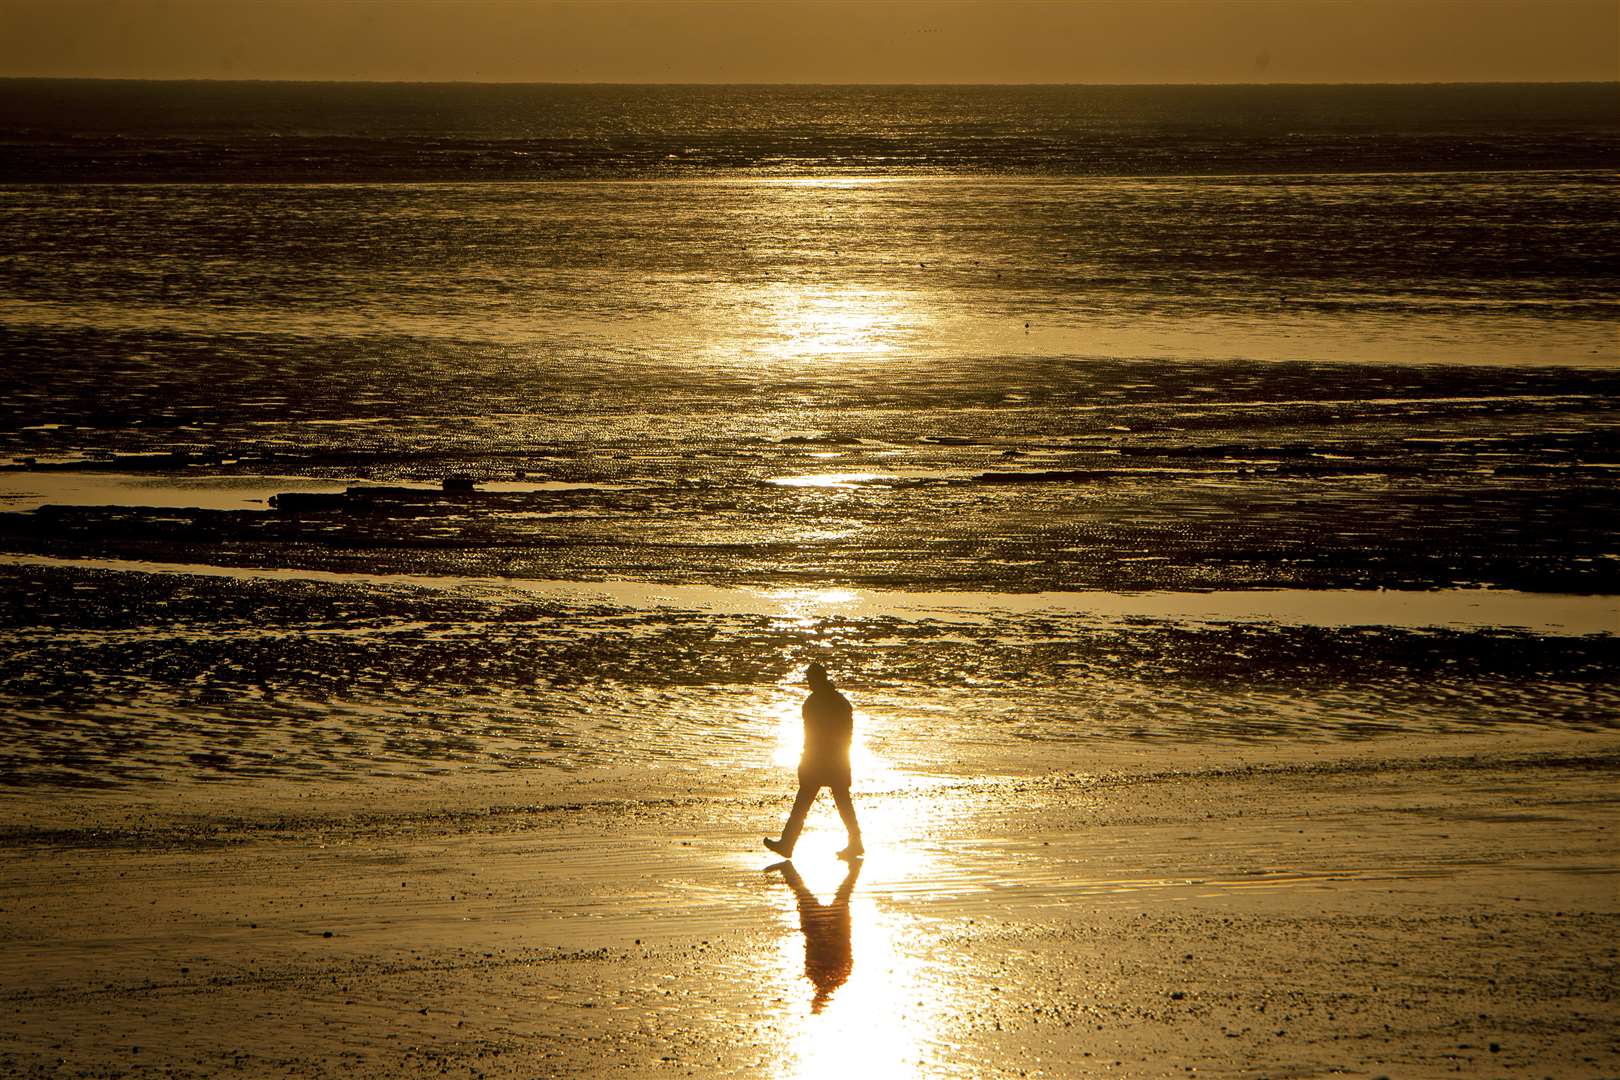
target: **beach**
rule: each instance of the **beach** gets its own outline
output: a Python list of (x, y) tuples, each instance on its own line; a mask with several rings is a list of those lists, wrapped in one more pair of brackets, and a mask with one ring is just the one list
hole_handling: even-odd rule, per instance
[[(606, 780), (557, 803), (529, 784), (415, 792), (415, 798), (224, 791), (212, 797), (56, 807), (56, 820), (4, 836), (7, 943), (1, 1054), (12, 1075), (639, 1075), (827, 1076), (848, 1068), (874, 1075), (1613, 1075), (1620, 1063), (1615, 1024), (1614, 738), (1571, 735), (1317, 751), (1280, 760), (1262, 748), (1218, 755), (1122, 755), (1084, 772), (1055, 771), (856, 792), (871, 847), (839, 926), (810, 924), (755, 835), (773, 829), (787, 800), (760, 787), (648, 793)], [(849, 867), (830, 855), (842, 836), (824, 799), (795, 861), (816, 904), (832, 903)], [(852, 963), (823, 991), (806, 971), (806, 926), (843, 943)]]
[[(0, 1073), (23, 1076), (1389, 1076), (1617, 1077), (1620, 764), (1620, 272), (1620, 128), (1613, 84), (1398, 86), (624, 87), (0, 80), (0, 577)], [(868, 854), (852, 863), (826, 796), (789, 865), (765, 850), (792, 804), (810, 665), (822, 664), (854, 706), (852, 773)]]

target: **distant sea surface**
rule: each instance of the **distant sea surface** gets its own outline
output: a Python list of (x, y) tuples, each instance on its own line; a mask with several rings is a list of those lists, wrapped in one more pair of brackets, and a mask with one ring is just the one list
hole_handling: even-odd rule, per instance
[[(985, 746), (1185, 741), (1314, 740), (1522, 725), (1610, 730), (1618, 723), (1612, 614), (1620, 577), (1620, 85), (1320, 87), (679, 87), (142, 83), (0, 80), (0, 389), (1, 713), (11, 727), (0, 784), (88, 786), (255, 776), (307, 778), (620, 762), (763, 767), (805, 660), (827, 661), (870, 712), (871, 752), (897, 770), (1012, 767)], [(1568, 621), (1502, 615), (1557, 593), (1580, 608)], [(1409, 591), (1418, 610), (1339, 603), (1379, 589)], [(1250, 613), (1197, 598), (1262, 590)]]
[(683, 86), (128, 82), (75, 80), (0, 80), (0, 178), (7, 180), (412, 181), (654, 178), (719, 172), (782, 176), (936, 174), (1091, 176), (1613, 168), (1620, 148), (1620, 84), (1527, 84), (1319, 86)]

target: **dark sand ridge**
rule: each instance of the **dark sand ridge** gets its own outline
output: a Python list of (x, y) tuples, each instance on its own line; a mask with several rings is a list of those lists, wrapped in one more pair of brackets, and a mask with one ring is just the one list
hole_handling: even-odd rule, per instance
[[(1454, 1071), (1599, 1077), (1619, 1070), (1620, 900), (1614, 885), (1616, 743), (1613, 736), (1562, 733), (1431, 744), (1388, 742), (1292, 759), (1166, 752), (1167, 771), (1012, 778), (867, 792), (863, 806), (872, 853), (849, 902), (852, 968), (816, 1013), (797, 901), (752, 845), (781, 802), (714, 792), (670, 800), (618, 798), (606, 783), (574, 805), (511, 804), (514, 788), (428, 787), (357, 810), (350, 794), (220, 788), (212, 801), (150, 817), (137, 799), (85, 801), (80, 830), (40, 832), (24, 827), (32, 797), (7, 798), (1, 1063), (15, 1075), (120, 1075), (138, 1071), (390, 1075), (765, 1075), (1153, 1075), (1435, 1075)], [(813, 895), (828, 903), (843, 875), (830, 808), (818, 806), (798, 862)]]
[[(808, 648), (837, 650), (843, 675), (859, 692), (864, 774), (880, 787), (917, 774), (964, 777), (1045, 771), (1079, 753), (1088, 772), (1102, 754), (1137, 763), (1184, 744), (1267, 751), (1284, 742), (1321, 749), (1375, 737), (1526, 731), (1614, 731), (1620, 703), (1612, 678), (1617, 639), (1581, 631), (1605, 624), (1610, 601), (1473, 591), (1430, 593), (893, 594), (860, 590), (736, 589), (258, 570), (19, 559), (0, 569), (11, 598), (1, 618), (11, 646), (0, 660), (5, 705), (20, 718), (1, 756), (9, 786), (45, 791), (116, 789), (190, 801), (218, 783), (301, 781), (308, 790), (353, 781), (446, 782), (463, 771), (587, 781), (615, 770), (656, 770), (700, 789), (720, 778), (733, 792), (771, 793), (797, 752), (797, 671)], [(1329, 624), (1353, 600), (1361, 618)]]

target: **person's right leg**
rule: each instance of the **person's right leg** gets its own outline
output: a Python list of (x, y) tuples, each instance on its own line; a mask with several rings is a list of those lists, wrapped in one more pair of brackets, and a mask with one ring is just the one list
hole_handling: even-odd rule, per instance
[(791, 857), (809, 810), (819, 790), (819, 786), (801, 782), (798, 792), (779, 841), (767, 841), (765, 846), (785, 857)]
[(832, 795), (848, 836), (848, 846), (838, 854), (851, 857), (862, 855), (864, 851), (860, 828), (848, 786), (831, 787)]

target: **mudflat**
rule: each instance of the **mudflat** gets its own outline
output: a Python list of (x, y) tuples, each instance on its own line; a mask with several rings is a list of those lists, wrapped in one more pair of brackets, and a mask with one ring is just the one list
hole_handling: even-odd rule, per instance
[[(538, 87), (11, 81), (0, 318), (0, 1075), (747, 1076), (1617, 1075), (1615, 775), (1620, 758), (1620, 372), (1616, 84), (1371, 87)], [(854, 790), (871, 854), (854, 868), (832, 857), (843, 833), (823, 803), (791, 868), (759, 847), (788, 810), (809, 663), (821, 663), (855, 704)]]

